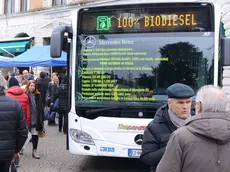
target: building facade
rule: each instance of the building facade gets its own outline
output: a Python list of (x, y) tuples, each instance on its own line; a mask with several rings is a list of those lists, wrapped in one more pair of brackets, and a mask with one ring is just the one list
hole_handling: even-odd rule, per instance
[[(24, 43), (28, 43), (27, 44), (24, 49), (20, 49), (15, 50), (16, 52), (11, 51), (10, 54), (17, 55), (17, 53), (21, 53), (27, 49), (26, 46), (29, 47), (35, 45), (50, 45), (50, 37), (52, 32), (55, 27), (62, 25), (71, 25), (71, 19), (70, 17), (73, 10), (80, 7), (84, 5), (101, 3), (116, 2), (116, 0), (0, 0), (0, 42), (4, 41), (15, 40), (24, 40)], [(206, 0), (218, 3), (222, 11), (222, 22), (225, 29), (225, 35), (230, 37), (230, 0)], [(224, 87), (230, 94), (230, 66), (228, 67), (224, 67), (223, 76), (223, 83)], [(150, 2), (158, 2), (162, 0), (153, 0)], [(39, 68), (38, 72), (45, 69), (43, 68)], [(0, 48), (0, 56), (1, 54), (1, 50)], [(177, 0), (180, 1), (185, 1), (183, 0)]]
[[(80, 0), (1, 0), (0, 3), (0, 42), (5, 42), (3, 43), (18, 41), (17, 43), (20, 44), (26, 43), (25, 48), (21, 49), (12, 48), (5, 51), (0, 47), (0, 55), (3, 56), (13, 57), (18, 55), (22, 53), (28, 49), (32, 46), (37, 45), (50, 45), (50, 40), (51, 34), (54, 28), (58, 26), (63, 25), (67, 26), (71, 24), (71, 14), (72, 10), (77, 8), (82, 5), (85, 5), (95, 3), (103, 3), (103, 1), (97, 0), (98, 1)], [(35, 73), (38, 73), (43, 70), (48, 70), (48, 67), (41, 67), (34, 69)]]

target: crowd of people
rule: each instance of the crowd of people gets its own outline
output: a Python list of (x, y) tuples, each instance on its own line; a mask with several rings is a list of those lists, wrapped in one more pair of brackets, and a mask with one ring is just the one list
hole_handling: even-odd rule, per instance
[[(5, 140), (5, 142), (0, 141), (0, 171), (3, 172), (7, 171), (8, 172), (10, 167), (19, 167), (20, 157), (23, 153), (23, 150), (28, 142), (32, 142), (32, 157), (36, 159), (40, 159), (40, 157), (37, 150), (39, 141), (39, 137), (43, 137), (47, 134), (45, 132), (44, 121), (46, 120), (45, 116), (45, 112), (54, 105), (55, 102), (58, 102), (55, 111), (58, 115), (59, 120), (58, 125), (59, 132), (66, 133), (67, 129), (66, 127), (67, 105), (67, 75), (62, 80), (56, 72), (52, 74), (51, 79), (46, 72), (41, 72), (38, 77), (35, 77), (33, 73), (30, 73), (26, 70), (24, 70), (21, 76), (18, 71), (14, 72), (9, 72), (7, 76), (4, 77), (2, 73), (0, 73), (0, 122), (0, 130), (1, 128), (0, 136), (1, 140)], [(54, 119), (48, 121), (48, 124), (52, 126), (56, 126), (55, 117), (54, 115)]]

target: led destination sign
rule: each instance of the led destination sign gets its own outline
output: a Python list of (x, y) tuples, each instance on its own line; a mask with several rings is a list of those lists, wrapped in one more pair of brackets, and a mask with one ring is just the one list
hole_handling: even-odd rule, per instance
[(81, 24), (81, 32), (87, 33), (112, 33), (145, 32), (161, 32), (168, 31), (166, 32), (185, 31), (211, 31), (213, 30), (211, 14), (209, 6), (200, 6), (194, 7), (190, 6), (172, 7), (156, 7), (152, 8), (144, 4), (143, 7), (129, 7), (131, 6), (121, 8), (109, 7), (112, 9), (101, 9), (100, 11), (91, 9), (92, 10), (84, 11), (80, 12), (81, 17), (83, 22)]
[[(143, 26), (146, 27), (164, 27), (183, 26), (196, 26), (197, 24), (195, 20), (195, 14), (183, 14), (179, 15), (175, 14), (170, 14), (172, 15), (161, 15), (149, 16), (145, 16), (141, 19), (137, 19), (132, 17), (122, 17), (124, 18), (119, 17), (118, 20), (117, 27), (120, 28), (124, 28), (128, 27), (132, 28), (136, 24), (144, 23)], [(101, 26), (97, 27), (100, 28), (100, 27)], [(100, 18), (99, 16), (98, 18)]]

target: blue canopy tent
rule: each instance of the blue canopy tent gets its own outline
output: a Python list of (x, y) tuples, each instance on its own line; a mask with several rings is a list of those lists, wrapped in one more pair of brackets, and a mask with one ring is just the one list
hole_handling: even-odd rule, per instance
[(45, 66), (66, 66), (67, 64), (67, 54), (64, 52), (62, 52), (62, 54), (60, 58), (57, 58), (55, 59), (50, 56), (50, 46), (35, 46), (25, 52), (15, 57), (16, 58), (6, 59), (0, 60), (0, 66), (3, 67), (26, 67)]
[(1, 56), (0, 57), (0, 66), (5, 66), (9, 63), (7, 62), (6, 62), (9, 58)]

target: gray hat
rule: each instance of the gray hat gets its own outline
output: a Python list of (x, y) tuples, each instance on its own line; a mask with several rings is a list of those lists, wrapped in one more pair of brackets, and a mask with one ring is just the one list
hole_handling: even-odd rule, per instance
[(179, 83), (176, 83), (172, 85), (167, 88), (166, 93), (168, 96), (168, 98), (178, 98), (176, 99), (185, 98), (190, 98), (194, 96), (195, 94), (194, 90), (190, 87), (187, 85)]

